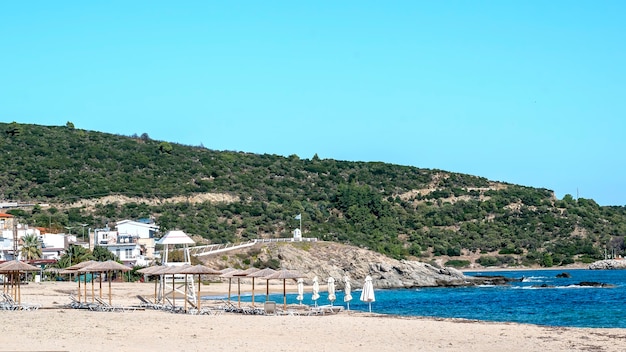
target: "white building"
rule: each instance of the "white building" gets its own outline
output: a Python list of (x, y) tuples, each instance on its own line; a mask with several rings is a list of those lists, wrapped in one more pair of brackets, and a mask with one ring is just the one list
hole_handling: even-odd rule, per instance
[[(139, 265), (147, 265), (154, 259), (155, 245), (155, 235), (158, 231), (158, 226), (153, 223), (141, 222), (128, 220), (124, 220), (117, 223), (114, 231), (107, 227), (103, 229), (95, 229), (93, 236), (92, 244), (104, 247), (114, 254), (117, 258), (125, 264), (130, 266)], [(91, 246), (92, 251), (94, 246)]]
[(42, 254), (41, 259), (54, 260), (58, 260), (65, 252), (68, 247), (69, 241), (70, 239), (64, 234), (49, 234), (47, 233), (39, 235), (40, 242), (42, 243), (42, 248), (41, 246)]
[[(39, 236), (41, 232), (36, 228), (30, 228), (26, 225), (13, 222), (17, 220), (12, 215), (8, 214), (0, 213), (0, 261), (19, 259), (21, 260), (21, 245), (20, 241), (24, 236), (32, 234)], [(17, 256), (14, 252), (14, 236), (17, 235), (18, 245), (18, 251)]]

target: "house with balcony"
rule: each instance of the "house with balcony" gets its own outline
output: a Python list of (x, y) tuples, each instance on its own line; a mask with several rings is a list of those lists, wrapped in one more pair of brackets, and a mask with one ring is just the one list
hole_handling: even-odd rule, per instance
[(154, 258), (155, 250), (155, 236), (158, 231), (158, 226), (152, 222), (142, 221), (124, 220), (116, 223), (114, 231), (108, 227), (100, 229), (95, 229), (93, 236), (93, 241), (94, 245), (102, 246), (114, 254), (121, 261), (126, 265), (130, 266), (141, 265), (139, 266), (149, 265)]

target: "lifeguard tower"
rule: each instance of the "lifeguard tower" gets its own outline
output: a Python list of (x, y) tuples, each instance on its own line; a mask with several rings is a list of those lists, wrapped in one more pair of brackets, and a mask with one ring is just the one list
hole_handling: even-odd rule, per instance
[[(164, 252), (162, 256), (162, 265), (171, 267), (191, 265), (189, 246), (195, 243), (187, 234), (180, 230), (173, 230), (168, 232), (159, 240), (155, 243), (163, 245)], [(181, 297), (186, 296), (187, 301), (197, 306), (197, 301), (195, 285), (193, 279), (189, 280), (185, 274), (179, 274), (177, 275), (172, 275), (170, 282), (172, 288), (169, 292), (165, 292), (167, 283), (162, 278), (159, 292), (162, 301), (166, 300), (168, 296), (172, 295), (175, 290), (176, 296)], [(183, 250), (183, 261), (171, 262), (169, 256), (169, 252), (176, 250)], [(176, 246), (182, 246), (182, 248), (176, 248)], [(185, 283), (187, 283), (187, 287), (185, 290)], [(181, 285), (176, 286), (177, 282)]]
[[(159, 240), (156, 243), (164, 246), (164, 254), (162, 258), (162, 264), (170, 266), (180, 266), (191, 263), (188, 245), (196, 243), (186, 234), (180, 230), (174, 230), (168, 232)], [(183, 262), (169, 262), (169, 251), (175, 249), (177, 245), (182, 245), (183, 257)]]

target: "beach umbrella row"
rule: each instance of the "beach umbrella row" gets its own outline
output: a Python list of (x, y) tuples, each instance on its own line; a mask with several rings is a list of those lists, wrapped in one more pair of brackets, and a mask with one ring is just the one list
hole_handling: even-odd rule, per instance
[[(286, 281), (291, 279), (295, 280), (298, 279), (298, 293), (297, 300), (302, 301), (304, 293), (304, 281), (302, 280), (305, 276), (296, 271), (284, 269), (278, 271), (268, 268), (263, 269), (251, 268), (244, 270), (229, 268), (218, 271), (202, 265), (191, 266), (187, 265), (182, 267), (166, 267), (163, 269), (150, 269), (153, 268), (164, 268), (162, 267), (150, 267), (139, 270), (139, 272), (147, 275), (170, 274), (198, 274), (198, 308), (200, 305), (200, 275), (204, 274), (209, 275), (218, 275), (223, 278), (229, 278), (228, 302), (230, 302), (232, 294), (232, 278), (238, 278), (238, 306), (241, 302), (241, 278), (252, 278), (252, 304), (254, 307), (255, 287), (254, 283), (256, 278), (261, 278), (266, 280), (266, 300), (269, 299), (269, 280), (276, 279), (283, 280), (283, 305), (286, 310)], [(371, 312), (371, 304), (375, 299), (372, 282), (372, 278), (368, 275), (365, 280), (361, 300), (369, 303), (369, 309)], [(349, 277), (345, 276), (343, 279), (344, 283), (344, 301), (347, 305), (349, 310), (349, 303), (353, 298), (351, 294), (351, 285)], [(330, 277), (327, 281), (328, 300), (333, 304), (336, 299), (335, 279)], [(320, 297), (319, 292), (319, 280), (316, 275), (313, 280), (313, 294), (312, 298), (317, 306), (317, 301)], [(155, 302), (156, 300), (156, 281), (155, 283)]]
[[(228, 299), (230, 302), (231, 296), (231, 292), (230, 281), (233, 277), (238, 279), (238, 304), (240, 304), (240, 297), (241, 293), (240, 282), (240, 278), (249, 277), (253, 278), (252, 291), (252, 304), (254, 307), (254, 278), (262, 278), (266, 280), (266, 300), (269, 299), (269, 280), (274, 279), (283, 279), (283, 304), (286, 309), (286, 280), (291, 279), (297, 279), (298, 294), (296, 298), (301, 304), (304, 297), (304, 281), (301, 279), (305, 276), (298, 272), (284, 269), (277, 271), (268, 268), (260, 270), (255, 268), (251, 268), (246, 270), (240, 270), (229, 268), (221, 271), (220, 277), (225, 278), (229, 278), (229, 288)], [(365, 295), (362, 294), (362, 301), (369, 303), (369, 309), (371, 312), (371, 303), (375, 301), (372, 280), (371, 276), (367, 276), (365, 282), (364, 287)], [(343, 279), (344, 283), (344, 301), (349, 309), (350, 302), (353, 298), (351, 292), (351, 283), (349, 277), (345, 276)], [(335, 279), (331, 276), (327, 281), (328, 300), (333, 304), (336, 299), (336, 294)], [(313, 277), (312, 299), (317, 307), (317, 301), (320, 297), (319, 290), (319, 280), (317, 276)]]
[[(109, 304), (111, 304), (112, 300), (111, 277), (110, 272), (120, 271), (125, 272), (131, 270), (129, 267), (112, 260), (101, 262), (90, 260), (88, 261), (82, 262), (69, 267), (59, 273), (64, 274), (83, 273), (84, 281), (84, 300), (87, 301), (87, 273), (107, 273), (107, 277), (109, 284), (108, 296)], [(81, 296), (81, 282), (80, 275), (78, 275), (78, 299), (80, 302)], [(102, 298), (102, 275), (99, 276), (100, 282), (100, 298)], [(93, 275), (92, 278), (92, 303), (95, 295), (94, 288)]]

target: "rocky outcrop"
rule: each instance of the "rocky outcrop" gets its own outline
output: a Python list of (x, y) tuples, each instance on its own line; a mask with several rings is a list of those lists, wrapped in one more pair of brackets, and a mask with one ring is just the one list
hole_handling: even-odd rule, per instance
[(611, 259), (609, 260), (604, 260), (595, 262), (589, 265), (589, 269), (592, 270), (596, 270), (617, 269), (626, 269), (626, 260), (619, 260)]
[(230, 266), (249, 267), (240, 261), (248, 255), (255, 257), (248, 261), (252, 264), (256, 260), (265, 261), (272, 259), (278, 259), (282, 268), (296, 270), (306, 275), (306, 284), (312, 284), (312, 278), (316, 276), (324, 281), (329, 277), (335, 278), (338, 288), (343, 288), (343, 276), (349, 276), (353, 287), (361, 287), (366, 276), (370, 275), (373, 279), (377, 288), (403, 288), (449, 286), (465, 286), (485, 283), (483, 279), (468, 277), (458, 270), (449, 267), (441, 268), (420, 261), (397, 260), (366, 249), (329, 242), (319, 242), (313, 243), (274, 243), (266, 244), (226, 256), (206, 259), (207, 264), (216, 267), (225, 267)]
[(603, 283), (599, 282), (587, 281), (583, 281), (584, 282), (580, 282), (578, 285), (582, 287), (604, 287), (602, 288), (611, 287), (615, 287), (615, 285), (611, 284)]

